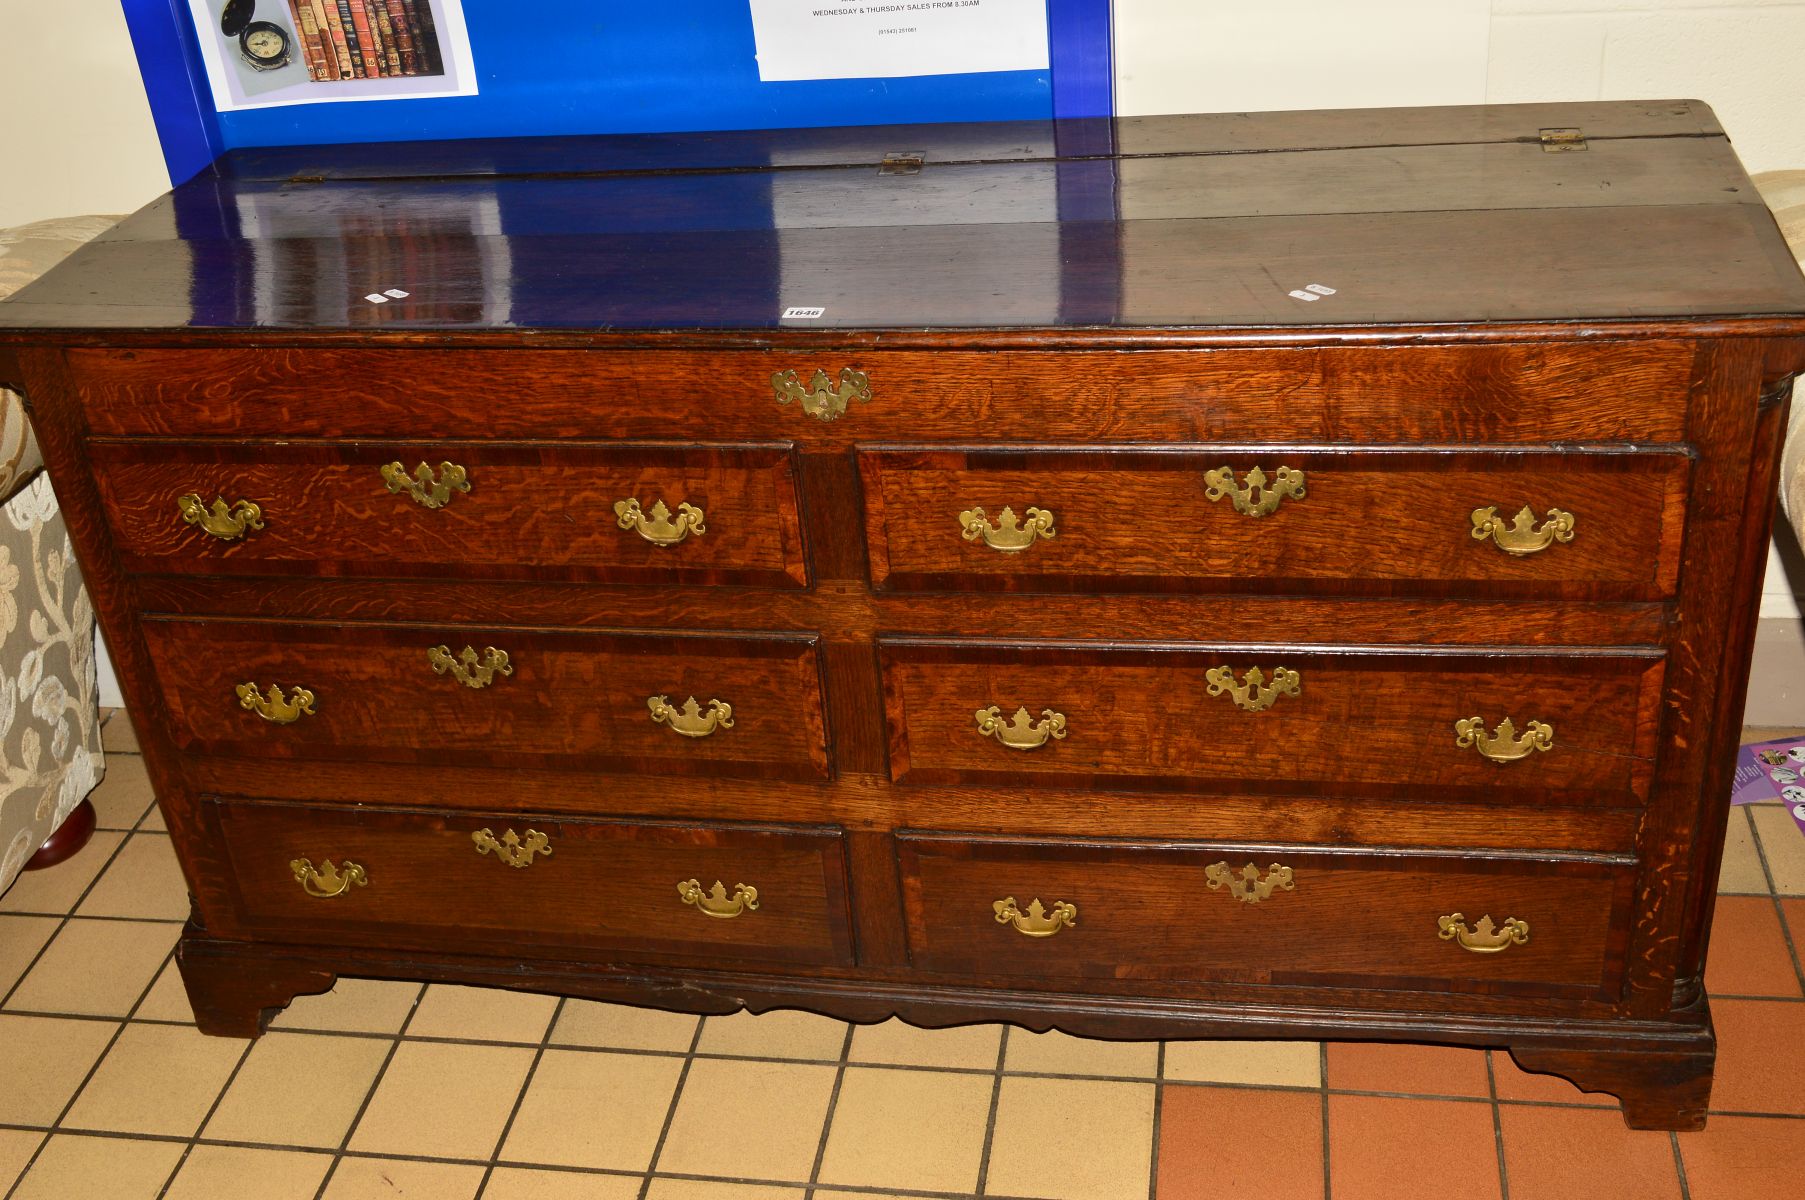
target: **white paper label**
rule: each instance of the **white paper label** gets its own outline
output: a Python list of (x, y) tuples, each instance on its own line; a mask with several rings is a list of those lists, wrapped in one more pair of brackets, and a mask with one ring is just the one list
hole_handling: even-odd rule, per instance
[(412, 294), (402, 289), (395, 288), (385, 289), (383, 294), (394, 299), (401, 299), (409, 297)]
[(1318, 294), (1298, 288), (1287, 293), (1289, 296), (1302, 301), (1311, 302), (1317, 301), (1321, 298)]
[(1336, 294), (1337, 289), (1316, 283), (1306, 284), (1306, 290), (1316, 293), (1323, 296), (1328, 296)]
[(895, 77), (1019, 70), (1046, 70), (1049, 64), (1045, 0), (750, 0), (760, 80), (765, 81)]
[(818, 319), (825, 315), (826, 307), (790, 307), (785, 309), (782, 315), (782, 319)]
[(367, 301), (374, 304), (384, 304), (388, 302), (389, 298), (379, 293), (366, 294), (363, 298)]

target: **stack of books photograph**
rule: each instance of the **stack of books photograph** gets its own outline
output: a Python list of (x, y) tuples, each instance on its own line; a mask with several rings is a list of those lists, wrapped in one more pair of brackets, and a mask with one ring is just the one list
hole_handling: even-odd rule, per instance
[(445, 72), (430, 0), (288, 0), (310, 79), (317, 82), (388, 77), (441, 75)]

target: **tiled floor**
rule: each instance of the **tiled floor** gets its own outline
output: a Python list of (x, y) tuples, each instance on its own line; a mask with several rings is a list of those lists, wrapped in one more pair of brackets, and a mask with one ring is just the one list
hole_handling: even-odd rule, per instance
[(1507, 1055), (1438, 1047), (1297, 1043), (1108, 1043), (987, 1026), (927, 1032), (897, 1023), (857, 1028), (801, 1013), (699, 1018), (572, 1000), (453, 987), (345, 980), (330, 995), (300, 1000), (255, 1044), (198, 1035), (169, 957), (186, 902), (127, 729), (113, 722), (108, 779), (95, 797), (103, 828), (89, 848), (58, 868), (28, 875), (0, 900), (0, 1196), (8, 1200), (390, 1200), (816, 1200), (988, 1196), (1081, 1200), (1209, 1200), (1245, 1196), (1468, 1200), (1797, 1198), (1805, 1192), (1805, 996), (1796, 948), (1805, 938), (1805, 840), (1781, 807), (1735, 811), (1709, 974), (1722, 1052), (1709, 1129), (1697, 1134), (1629, 1132), (1611, 1101), (1514, 1068)]

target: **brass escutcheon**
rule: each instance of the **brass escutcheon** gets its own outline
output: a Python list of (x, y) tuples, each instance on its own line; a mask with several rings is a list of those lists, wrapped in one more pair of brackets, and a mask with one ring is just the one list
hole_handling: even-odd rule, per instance
[(664, 694), (648, 697), (647, 703), (651, 718), (656, 723), (665, 724), (682, 736), (696, 738), (708, 736), (718, 729), (730, 729), (734, 727), (733, 709), (730, 704), (712, 698), (708, 703), (708, 711), (703, 713), (701, 706), (694, 696), (689, 697), (680, 710), (672, 706)]
[(804, 412), (823, 421), (831, 421), (843, 415), (852, 401), (870, 401), (871, 395), (867, 374), (846, 366), (839, 373), (837, 390), (826, 372), (817, 368), (806, 389), (800, 382), (796, 371), (792, 369), (774, 373), (771, 380), (774, 394), (778, 404), (798, 403)]
[(985, 545), (1002, 553), (1018, 553), (1025, 550), (1039, 538), (1051, 539), (1056, 536), (1054, 516), (1049, 510), (1033, 507), (1026, 509), (1026, 522), (1019, 520), (1011, 507), (1003, 507), (995, 525), (991, 524), (983, 508), (977, 507), (957, 514), (963, 537), (967, 542), (982, 539)]
[(637, 497), (617, 501), (613, 507), (619, 527), (624, 530), (634, 530), (644, 539), (658, 546), (670, 546), (682, 542), (692, 533), (701, 537), (706, 531), (703, 510), (686, 502), (678, 504), (676, 518), (672, 519), (670, 511), (662, 500), (655, 501), (649, 516), (643, 512)]
[(1253, 517), (1265, 516), (1274, 512), (1287, 497), (1302, 499), (1305, 495), (1305, 479), (1302, 471), (1280, 466), (1270, 484), (1262, 469), (1256, 466), (1246, 474), (1246, 486), (1237, 486), (1232, 468), (1225, 466), (1205, 472), (1206, 496), (1211, 502), (1229, 498), (1236, 512)]
[(1526, 505), (1519, 511), (1508, 525), (1496, 514), (1496, 507), (1477, 508), (1471, 514), (1471, 537), (1483, 541), (1490, 537), (1500, 549), (1513, 556), (1520, 557), (1543, 550), (1554, 542), (1567, 543), (1573, 540), (1575, 519), (1572, 514), (1556, 508), (1549, 509), (1542, 525), (1537, 528), (1533, 511)]
[(721, 919), (731, 919), (739, 916), (744, 912), (759, 909), (759, 894), (755, 887), (737, 883), (730, 898), (723, 882), (717, 880), (706, 894), (698, 880), (693, 878), (676, 885), (682, 902), (695, 907), (706, 916)]
[(1065, 715), (1050, 709), (1042, 709), (1041, 721), (1035, 722), (1025, 707), (1019, 707), (1011, 720), (1006, 723), (1002, 719), (999, 706), (993, 706), (975, 711), (975, 717), (978, 730), (982, 736), (994, 736), (1002, 745), (1019, 750), (1030, 750), (1042, 746), (1050, 739), (1064, 739), (1067, 735), (1067, 724)]
[(1063, 901), (1054, 902), (1050, 915), (1038, 898), (1032, 899), (1025, 913), (1018, 908), (1014, 896), (1009, 896), (992, 903), (997, 923), (1011, 925), (1019, 932), (1028, 937), (1043, 938), (1052, 936), (1067, 926), (1075, 926), (1077, 915), (1076, 905)]
[(1459, 747), (1473, 746), (1488, 760), (1501, 763), (1519, 760), (1537, 751), (1546, 752), (1553, 746), (1553, 727), (1541, 721), (1530, 721), (1520, 738), (1510, 717), (1505, 718), (1493, 734), (1487, 735), (1483, 718), (1473, 717), (1456, 721), (1454, 727)]
[(190, 493), (177, 498), (178, 510), (183, 521), (220, 540), (231, 541), (243, 537), (248, 530), (261, 530), (265, 527), (260, 506), (248, 499), (240, 499), (229, 505), (221, 495), (209, 506), (205, 505), (198, 494)]
[(1260, 668), (1250, 667), (1240, 682), (1236, 681), (1230, 668), (1225, 665), (1206, 670), (1207, 693), (1212, 696), (1229, 694), (1238, 708), (1252, 712), (1262, 711), (1272, 706), (1281, 695), (1296, 696), (1301, 693), (1301, 677), (1298, 672), (1285, 668), (1276, 668), (1269, 684)]
[(532, 864), (535, 853), (549, 858), (553, 852), (546, 834), (529, 828), (523, 839), (510, 828), (498, 840), (489, 828), (485, 828), (472, 833), (472, 841), (478, 853), (484, 855), (493, 854), (500, 861), (514, 868), (523, 869)]
[(1287, 891), (1296, 890), (1292, 868), (1273, 863), (1263, 880), (1257, 866), (1250, 862), (1237, 874), (1224, 861), (1205, 867), (1206, 884), (1212, 890), (1220, 890), (1225, 885), (1234, 899), (1250, 904), (1258, 903), (1269, 898), (1275, 889)]
[(436, 509), (448, 503), (454, 491), (469, 493), (471, 488), (466, 469), (448, 461), (440, 462), (436, 477), (432, 467), (423, 460), (415, 469), (411, 478), (399, 460), (381, 466), (380, 473), (391, 494), (400, 494), (404, 491), (425, 508)]
[(264, 694), (253, 681), (237, 685), (235, 689), (241, 707), (277, 724), (291, 724), (303, 715), (315, 715), (316, 695), (304, 687), (295, 687), (286, 695), (280, 686), (272, 683)]
[(1489, 915), (1484, 915), (1471, 930), (1466, 926), (1463, 914), (1457, 912), (1438, 917), (1439, 939), (1457, 942), (1463, 948), (1475, 953), (1492, 954), (1501, 952), (1512, 946), (1526, 943), (1529, 939), (1529, 927), (1526, 922), (1515, 918), (1507, 918), (1501, 926), (1495, 926)]
[(497, 675), (511, 675), (513, 670), (508, 653), (492, 647), (484, 647), (480, 657), (475, 649), (467, 645), (455, 658), (447, 645), (439, 645), (427, 649), (428, 662), (436, 674), (443, 675), (448, 673), (459, 682), (472, 689), (480, 689), (490, 685)]
[(319, 898), (333, 898), (347, 894), (353, 886), (363, 887), (368, 885), (367, 873), (362, 866), (346, 859), (338, 867), (330, 860), (323, 860), (317, 870), (308, 858), (298, 858), (290, 862), (291, 873), (309, 895)]

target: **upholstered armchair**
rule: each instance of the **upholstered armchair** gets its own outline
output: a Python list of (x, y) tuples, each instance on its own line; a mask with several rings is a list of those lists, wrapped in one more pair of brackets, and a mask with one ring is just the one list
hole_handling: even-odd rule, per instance
[[(1805, 383), (1795, 386), (1789, 431), (1783, 455), (1780, 485), (1780, 501), (1784, 515), (1805, 544)], [(1793, 253), (1805, 268), (1805, 169), (1760, 173), (1753, 180), (1762, 196), (1772, 210)]]

